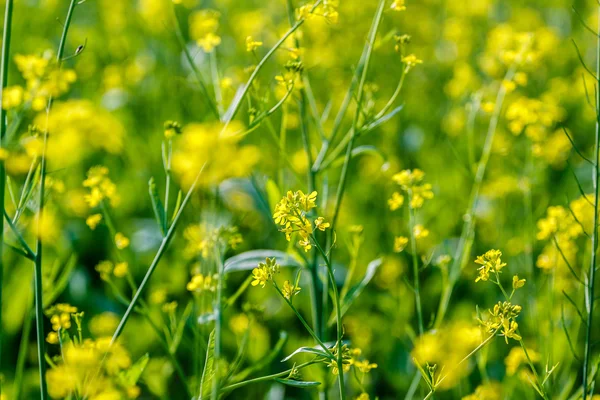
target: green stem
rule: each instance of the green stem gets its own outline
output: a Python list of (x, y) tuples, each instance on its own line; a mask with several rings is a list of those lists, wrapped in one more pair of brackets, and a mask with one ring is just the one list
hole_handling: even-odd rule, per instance
[[(470, 195), (467, 210), (464, 216), (464, 221), (460, 239), (454, 255), (449, 277), (448, 285), (443, 289), (434, 326), (437, 328), (441, 325), (448, 308), (453, 289), (460, 276), (462, 268), (465, 264), (468, 257), (474, 231), (475, 221), (475, 209), (479, 196), (480, 190), (490, 156), (495, 135), (506, 92), (505, 86), (500, 81), (500, 86), (496, 98), (494, 111), (489, 124), (483, 149), (482, 154), (477, 166), (476, 173)], [(504, 80), (511, 80), (515, 73), (516, 67), (512, 66), (505, 75)]]
[[(223, 119), (226, 125), (231, 122), (241, 107), (243, 100), (247, 94), (253, 82), (256, 78), (263, 67), (281, 45), (306, 21), (303, 17), (294, 24), (266, 54), (261, 60), (253, 71), (247, 82), (244, 86), (240, 95), (236, 96)], [(310, 12), (317, 8), (321, 1), (322, 0), (317, 0), (313, 6)]]
[[(48, 122), (50, 110), (54, 99), (50, 97), (47, 104), (46, 111), (46, 125), (43, 134), (43, 148), (40, 163), (40, 176), (38, 200), (39, 207), (37, 215), (37, 227), (38, 227), (36, 248), (35, 267), (34, 269), (36, 324), (38, 359), (39, 363), (40, 384), (41, 400), (48, 399), (46, 376), (45, 347), (44, 321), (43, 308), (43, 289), (42, 266), (43, 254), (42, 228), (44, 205), (45, 187), (45, 183), (47, 164), (47, 159), (46, 155), (48, 138)], [(74, 10), (79, 1), (71, 0), (65, 20), (56, 58), (58, 69), (61, 65), (68, 32), (71, 23)]]
[(170, 227), (162, 241), (160, 246), (143, 279), (138, 289), (135, 293), (112, 338), (111, 342), (111, 346), (114, 344), (122, 332), (135, 307), (155, 270), (166, 250), (174, 234), (181, 216), (197, 184), (206, 164), (204, 164), (200, 170), (182, 202), (177, 214), (176, 214)]
[(205, 100), (214, 116), (218, 119), (220, 119), (219, 113), (210, 95), (205, 83), (203, 76), (197, 67), (185, 41), (180, 23), (175, 10), (175, 5), (173, 5), (172, 12), (173, 10), (172, 16), (175, 29), (175, 33), (181, 48), (191, 68), (198, 83)]
[(337, 354), (338, 378), (340, 394), (340, 398), (344, 400), (346, 396), (345, 391), (344, 379), (342, 341), (343, 335), (342, 314), (339, 294), (333, 271), (333, 268), (330, 259), (316, 240), (313, 233), (312, 237), (316, 247), (324, 259), (327, 267), (329, 277), (332, 288), (336, 311), (337, 333)]
[[(6, 110), (2, 107), (3, 93), (7, 85), (8, 75), (8, 68), (12, 28), (13, 0), (7, 0), (6, 4), (4, 26), (3, 30), (2, 51), (0, 69), (0, 148), (4, 148), (4, 140), (6, 133)], [(3, 255), (4, 231), (4, 220), (0, 216), (0, 371), (2, 366), (2, 353), (1, 351), (3, 342), (2, 315), (2, 310), (4, 306), (2, 299), (2, 291), (4, 270)], [(4, 160), (0, 164), (0, 207), (3, 214), (5, 209), (5, 197), (6, 175)]]
[[(288, 376), (294, 369), (289, 369), (278, 373), (274, 374), (252, 379), (244, 381), (221, 388), (220, 392), (222, 393), (234, 390), (247, 385), (276, 379)], [(299, 365), (294, 368), (297, 370), (299, 370), (314, 364), (317, 362), (315, 361), (310, 361)]]
[(417, 314), (419, 334), (423, 336), (424, 330), (423, 317), (421, 304), (420, 289), (419, 270), (417, 253), (416, 238), (414, 233), (415, 221), (415, 212), (413, 208), (409, 206), (410, 234), (411, 247), (413, 268), (414, 282), (415, 305)]
[(215, 249), (216, 255), (215, 253), (218, 271), (218, 277), (216, 299), (213, 307), (215, 316), (215, 333), (214, 356), (214, 375), (212, 381), (212, 387), (211, 400), (217, 400), (219, 396), (219, 381), (221, 352), (222, 342), (221, 344), (222, 336), (222, 295), (224, 271), (223, 261), (217, 244)]
[[(594, 219), (591, 248), (591, 258), (589, 270), (589, 281), (587, 301), (587, 324), (585, 336), (585, 343), (583, 369), (583, 400), (586, 400), (588, 392), (588, 377), (590, 366), (592, 343), (591, 339), (592, 335), (594, 302), (595, 298), (595, 275), (597, 262), (598, 240), (598, 221), (599, 189), (600, 164), (600, 90), (596, 90), (596, 114), (595, 139), (593, 185), (594, 189)], [(600, 36), (597, 41), (596, 70), (597, 84), (600, 84)], [(598, 21), (600, 24), (600, 6), (598, 9)]]

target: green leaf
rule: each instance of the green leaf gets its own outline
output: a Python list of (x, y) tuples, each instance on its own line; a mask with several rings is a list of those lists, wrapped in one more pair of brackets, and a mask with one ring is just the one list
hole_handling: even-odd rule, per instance
[(320, 382), (312, 381), (299, 381), (288, 379), (283, 379), (277, 378), (274, 380), (285, 385), (290, 386), (302, 388), (313, 387), (321, 385), (321, 383)]
[(210, 384), (215, 374), (215, 361), (214, 357), (215, 343), (215, 330), (213, 329), (210, 334), (208, 342), (204, 369), (203, 369), (200, 386), (200, 392), (202, 397), (210, 392), (211, 388)]
[(159, 197), (155, 182), (153, 176), (148, 183), (149, 189), (149, 193), (151, 200), (153, 210), (156, 221), (161, 229), (164, 236), (167, 230), (166, 222), (165, 213), (164, 207)]
[[(346, 313), (354, 301), (359, 297), (362, 292), (372, 279), (381, 265), (383, 260), (379, 258), (370, 262), (367, 267), (365, 274), (362, 280), (349, 290), (347, 294), (343, 300), (341, 306), (342, 316)], [(333, 312), (328, 322), (329, 325), (332, 325), (335, 320), (335, 315)]]
[(281, 362), (285, 362), (289, 360), (294, 356), (301, 353), (305, 353), (314, 355), (322, 357), (329, 359), (329, 355), (324, 352), (324, 351), (319, 349), (320, 347), (319, 345), (319, 348), (315, 347), (301, 347), (296, 350), (292, 353), (283, 359), (282, 358)]
[(123, 386), (128, 387), (134, 386), (139, 380), (148, 363), (150, 358), (148, 352), (138, 359), (127, 371), (122, 371), (119, 376), (119, 380)]
[(283, 267), (302, 267), (300, 261), (290, 254), (282, 251), (263, 249), (261, 250), (254, 250), (245, 252), (232, 257), (225, 261), (224, 268), (225, 273), (228, 273), (236, 271), (246, 271), (254, 269), (260, 262), (264, 262), (266, 258), (276, 258), (279, 265)]
[(271, 210), (273, 210), (274, 209), (276, 204), (281, 200), (281, 193), (276, 183), (271, 179), (270, 179), (266, 182), (265, 186), (265, 190), (267, 195), (267, 199)]

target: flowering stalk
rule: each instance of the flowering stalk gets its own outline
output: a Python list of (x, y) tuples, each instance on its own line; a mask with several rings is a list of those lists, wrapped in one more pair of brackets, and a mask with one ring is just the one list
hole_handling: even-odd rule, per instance
[[(2, 50), (0, 70), (0, 149), (3, 149), (6, 132), (6, 111), (1, 107), (4, 89), (7, 85), (8, 73), (8, 67), (12, 27), (12, 22), (13, 0), (7, 0), (6, 4), (4, 26), (3, 31)], [(5, 197), (6, 175), (4, 160), (0, 164), (0, 207), (2, 214), (0, 217), (0, 306), (0, 369), (2, 365), (2, 334), (3, 330), (1, 326), (2, 320), (2, 309), (4, 304), (2, 300), (2, 290), (4, 269), (3, 258), (4, 226), (4, 203)]]
[[(454, 256), (449, 278), (448, 285), (443, 289), (434, 326), (439, 327), (443, 320), (447, 311), (452, 293), (455, 285), (460, 276), (460, 272), (468, 259), (473, 239), (475, 223), (474, 218), (474, 213), (479, 197), (479, 193), (487, 167), (488, 162), (491, 155), (492, 147), (503, 104), (507, 91), (506, 87), (501, 83), (496, 98), (494, 111), (489, 124), (483, 149), (482, 155), (477, 165), (475, 177), (471, 191), (467, 211), (464, 217), (464, 222), (459, 243)], [(511, 80), (517, 70), (514, 64), (507, 72), (503, 81)]]
[[(46, 157), (48, 134), (48, 123), (50, 110), (53, 102), (53, 98), (49, 97), (46, 109), (46, 125), (43, 135), (43, 145), (42, 154), (40, 160), (40, 171), (39, 194), (38, 201), (39, 207), (37, 215), (37, 237), (34, 275), (35, 291), (36, 327), (41, 396), (42, 400), (48, 398), (46, 376), (45, 343), (43, 305), (42, 260), (42, 254), (43, 246), (41, 234), (42, 229), (43, 217), (47, 161)], [(67, 36), (75, 7), (78, 3), (77, 0), (71, 0), (68, 10), (63, 29), (56, 57), (57, 66), (59, 70), (62, 63), (64, 50)]]
[[(587, 317), (583, 370), (583, 400), (586, 400), (588, 393), (588, 376), (590, 367), (591, 349), (592, 345), (591, 340), (593, 321), (593, 313), (595, 297), (595, 277), (597, 261), (598, 241), (598, 225), (599, 189), (600, 167), (600, 90), (596, 89), (596, 115), (594, 157), (593, 186), (594, 192), (594, 208), (593, 227), (591, 249), (591, 257), (589, 271), (588, 293), (586, 297)], [(599, 35), (597, 41), (596, 64), (596, 72), (597, 88), (600, 84), (600, 37)], [(598, 21), (600, 24), (600, 4), (598, 10)]]

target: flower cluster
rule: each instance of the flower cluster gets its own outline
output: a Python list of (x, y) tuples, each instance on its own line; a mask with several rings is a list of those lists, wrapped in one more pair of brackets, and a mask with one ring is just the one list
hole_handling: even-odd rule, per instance
[(95, 268), (99, 274), (102, 280), (109, 282), (113, 276), (119, 278), (123, 278), (128, 274), (129, 270), (129, 266), (127, 262), (122, 262), (114, 263), (110, 261), (106, 260), (97, 264)]
[(219, 28), (220, 13), (215, 10), (206, 9), (195, 12), (190, 15), (189, 21), (190, 37), (195, 40), (197, 45), (202, 48), (206, 52), (210, 52), (221, 43), (221, 37), (216, 33)]
[(537, 258), (536, 265), (540, 268), (546, 271), (550, 271), (558, 266), (565, 267), (567, 262), (574, 263), (578, 250), (577, 240), (581, 237), (592, 232), (594, 211), (590, 201), (593, 196), (588, 194), (570, 202), (567, 207), (559, 206), (549, 206), (546, 212), (546, 216), (537, 222), (538, 231), (536, 237), (539, 241), (548, 241), (542, 252)]
[(281, 226), (280, 231), (285, 233), (286, 238), (289, 242), (293, 233), (297, 233), (300, 237), (298, 243), (305, 251), (309, 251), (312, 247), (311, 238), (315, 229), (323, 231), (330, 227), (330, 223), (326, 222), (323, 217), (316, 217), (312, 223), (307, 215), (312, 209), (316, 208), (316, 204), (317, 192), (315, 191), (309, 194), (305, 194), (301, 191), (293, 192), (289, 190), (276, 206), (273, 216), (275, 223)]
[(6, 87), (3, 92), (2, 105), (3, 109), (13, 109), (21, 106), (27, 104), (35, 111), (40, 111), (46, 108), (50, 97), (55, 98), (67, 92), (76, 79), (76, 72), (70, 69), (58, 69), (56, 63), (52, 61), (52, 54), (48, 52), (41, 56), (35, 55), (16, 55), (14, 59), (15, 63), (26, 83), (25, 87), (17, 86)]
[(83, 181), (83, 186), (89, 189), (89, 193), (83, 197), (90, 207), (97, 207), (106, 199), (108, 199), (113, 207), (119, 204), (120, 198), (117, 192), (115, 185), (108, 176), (108, 168), (101, 166), (96, 166), (89, 169), (87, 175), (87, 179)]
[(263, 289), (267, 282), (272, 280), (274, 275), (280, 271), (280, 267), (275, 258), (266, 258), (265, 262), (259, 263), (257, 267), (253, 269), (252, 273), (253, 277), (252, 286), (260, 285)]
[(479, 274), (475, 281), (488, 281), (490, 277), (490, 272), (497, 274), (501, 273), (502, 268), (508, 264), (502, 262), (501, 257), (503, 253), (499, 250), (492, 250), (487, 251), (484, 255), (478, 256), (474, 262), (482, 266), (478, 268)]
[(189, 291), (195, 293), (210, 292), (214, 292), (216, 289), (218, 281), (218, 275), (203, 275), (201, 272), (192, 276), (191, 280), (187, 283), (186, 288)]
[(334, 24), (338, 22), (339, 16), (338, 8), (339, 6), (339, 0), (323, 0), (320, 4), (315, 7), (315, 3), (309, 3), (299, 7), (296, 11), (297, 18), (309, 19), (314, 16), (319, 16), (323, 17), (330, 23)]
[[(422, 207), (425, 201), (434, 197), (431, 184), (423, 182), (425, 174), (422, 170), (418, 169), (411, 170), (407, 169), (395, 174), (392, 178), (394, 182), (400, 185), (401, 189), (406, 192), (409, 198), (409, 204), (412, 209), (418, 209)], [(398, 208), (403, 204), (404, 200), (403, 196), (399, 192), (394, 192), (391, 199), (388, 202), (390, 208), (394, 210)]]
[(523, 308), (518, 305), (514, 305), (507, 301), (502, 302), (498, 302), (492, 310), (488, 310), (490, 315), (487, 319), (479, 321), (486, 331), (491, 334), (495, 333), (500, 330), (507, 344), (509, 338), (519, 341), (521, 340), (521, 336), (517, 333), (518, 329), (518, 324), (515, 319), (517, 318)]
[(236, 249), (238, 245), (242, 243), (243, 239), (236, 226), (223, 226), (216, 228), (209, 227), (207, 224), (196, 224), (187, 227), (184, 231), (184, 237), (187, 243), (185, 249), (185, 253), (188, 258), (193, 258), (201, 255), (204, 258), (209, 257), (211, 251), (218, 246), (223, 251), (227, 249)]
[(59, 343), (59, 330), (67, 330), (71, 328), (72, 324), (71, 319), (73, 315), (78, 312), (77, 308), (68, 304), (60, 303), (48, 308), (45, 312), (46, 316), (48, 316), (52, 325), (52, 331), (48, 333), (46, 340), (48, 343), (55, 344)]

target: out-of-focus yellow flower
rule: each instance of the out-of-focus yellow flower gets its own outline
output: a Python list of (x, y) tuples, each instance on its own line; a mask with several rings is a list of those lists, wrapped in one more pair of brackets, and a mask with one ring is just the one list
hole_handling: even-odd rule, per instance
[(396, 192), (394, 192), (391, 197), (388, 201), (388, 203), (390, 210), (394, 211), (401, 207), (404, 203), (404, 198), (400, 193)]
[(281, 290), (283, 294), (286, 299), (291, 300), (292, 297), (299, 293), (301, 289), (300, 287), (293, 284), (288, 280), (286, 280)]
[(120, 250), (124, 249), (128, 247), (130, 243), (130, 241), (123, 233), (119, 232), (117, 233), (116, 233), (114, 238), (115, 246)]
[(114, 266), (113, 273), (116, 277), (121, 278), (127, 275), (129, 269), (128, 268), (128, 263), (126, 262), (119, 262)]
[(89, 227), (91, 230), (95, 230), (99, 223), (101, 222), (102, 218), (102, 214), (93, 214), (86, 218), (86, 223)]
[(259, 41), (255, 41), (251, 36), (248, 36), (246, 39), (246, 51), (248, 52), (252, 52), (263, 45), (263, 42)]
[(413, 234), (415, 238), (417, 240), (425, 238), (429, 236), (429, 230), (425, 228), (424, 229), (424, 225), (418, 224), (414, 226), (413, 230)]
[(410, 240), (406, 237), (402, 236), (399, 236), (394, 238), (394, 252), (402, 252), (406, 247), (409, 241)]
[(221, 43), (221, 38), (216, 34), (219, 27), (220, 12), (213, 10), (207, 9), (192, 13), (189, 18), (190, 37), (195, 40), (198, 46), (202, 47), (205, 52), (210, 52)]

